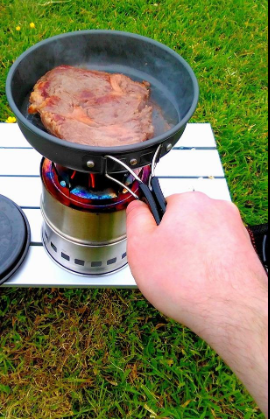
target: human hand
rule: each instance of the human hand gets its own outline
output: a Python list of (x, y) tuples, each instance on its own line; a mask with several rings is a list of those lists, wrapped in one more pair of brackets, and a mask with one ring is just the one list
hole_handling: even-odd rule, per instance
[[(238, 208), (229, 202), (213, 200), (200, 193), (188, 193), (168, 197), (168, 208), (160, 226), (157, 226), (147, 206), (137, 201), (130, 204), (127, 215), (128, 249), (128, 259), (134, 277), (140, 289), (147, 299), (160, 311), (190, 328), (210, 344), (238, 374), (265, 411), (266, 386), (265, 373), (265, 364), (267, 344), (267, 279), (265, 271), (252, 245), (249, 234), (244, 226)], [(255, 380), (248, 376), (251, 364), (264, 379), (261, 387)]]

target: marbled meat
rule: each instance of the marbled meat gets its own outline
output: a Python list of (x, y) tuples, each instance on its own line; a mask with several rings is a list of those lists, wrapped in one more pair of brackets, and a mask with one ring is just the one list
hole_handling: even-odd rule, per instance
[(149, 104), (150, 84), (146, 82), (141, 83), (133, 81), (128, 77), (121, 74), (111, 74), (103, 72), (94, 71), (68, 66), (60, 66), (49, 72), (38, 81), (30, 97), (29, 113), (34, 114), (38, 113), (46, 130), (57, 137), (72, 142), (91, 146), (106, 147), (119, 146), (144, 142), (154, 136), (153, 117), (153, 107)]

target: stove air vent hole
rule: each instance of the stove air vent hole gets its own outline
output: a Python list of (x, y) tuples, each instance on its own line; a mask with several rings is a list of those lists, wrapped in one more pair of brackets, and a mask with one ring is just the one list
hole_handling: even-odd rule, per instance
[(127, 257), (127, 253), (126, 252), (122, 255), (122, 259), (125, 259)]
[(102, 266), (102, 262), (92, 262), (91, 265), (91, 267), (96, 268), (101, 267)]
[(51, 241), (51, 246), (53, 250), (57, 253), (57, 248)]
[(61, 255), (62, 258), (68, 261), (70, 261), (70, 256), (69, 256), (62, 252)]
[(85, 266), (85, 261), (77, 259), (75, 259), (75, 264), (81, 266)]
[(111, 265), (116, 263), (117, 262), (117, 258), (112, 258), (114, 259), (111, 259), (107, 261), (107, 265)]

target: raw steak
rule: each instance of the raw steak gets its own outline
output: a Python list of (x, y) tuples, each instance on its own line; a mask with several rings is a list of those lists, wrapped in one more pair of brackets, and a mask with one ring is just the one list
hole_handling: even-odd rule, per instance
[(93, 71), (67, 66), (60, 66), (49, 72), (38, 81), (30, 98), (29, 114), (39, 113), (43, 124), (48, 131), (57, 137), (76, 143), (93, 146), (107, 147), (125, 145), (143, 142), (153, 137), (154, 131), (152, 116), (153, 109), (149, 104), (150, 84), (146, 82), (141, 83), (135, 82), (124, 75)]

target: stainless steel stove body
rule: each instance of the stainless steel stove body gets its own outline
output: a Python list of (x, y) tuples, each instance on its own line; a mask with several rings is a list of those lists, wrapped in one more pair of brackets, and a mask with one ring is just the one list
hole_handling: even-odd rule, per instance
[[(86, 275), (106, 275), (117, 271), (127, 265), (126, 234), (126, 209), (129, 204), (135, 197), (128, 191), (131, 190), (135, 195), (139, 193), (139, 184), (127, 173), (118, 175), (119, 181), (128, 187), (125, 189), (101, 175), (94, 175), (71, 170), (55, 164), (44, 158), (41, 165), (41, 176), (43, 188), (41, 203), (41, 209), (44, 220), (42, 235), (45, 248), (54, 261), (64, 268), (77, 274)], [(150, 168), (146, 167), (137, 172), (143, 182), (147, 183), (150, 173)]]

